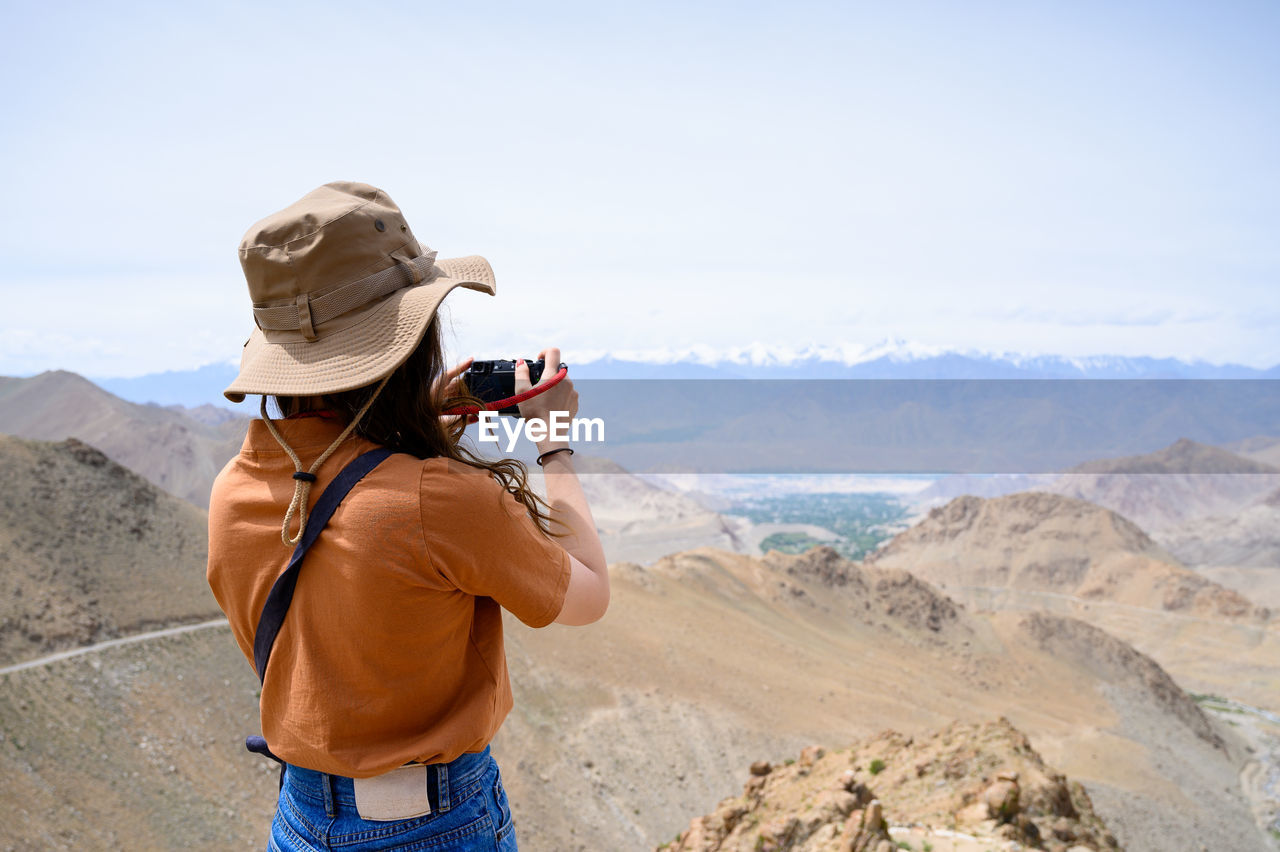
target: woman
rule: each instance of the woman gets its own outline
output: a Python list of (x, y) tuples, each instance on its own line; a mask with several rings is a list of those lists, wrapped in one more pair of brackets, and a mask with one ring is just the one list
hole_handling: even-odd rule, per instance
[[(566, 444), (547, 440), (537, 446), (546, 481), (546, 502), (531, 493), (519, 462), (480, 460), (458, 445), (464, 418), (441, 415), (470, 399), (455, 380), (470, 362), (446, 371), (434, 311), (456, 285), (494, 294), (493, 272), (481, 257), (441, 261), (418, 245), (399, 210), (383, 192), (361, 183), (328, 184), (251, 228), (239, 247), (257, 325), (242, 354), (240, 374), (224, 394), (233, 401), (261, 393), (263, 418), (252, 422), (241, 452), (221, 472), (211, 493), (208, 580), (244, 653), (262, 679), (261, 724), (267, 747), (284, 765), (270, 849), (516, 849), (511, 813), (488, 744), (513, 704), (502, 639), (502, 607), (530, 626), (591, 623), (603, 615), (610, 597), (604, 555)], [(525, 418), (577, 412), (577, 395), (568, 379), (519, 405)], [(528, 366), (517, 367), (517, 390), (529, 389)], [(268, 417), (267, 396), (273, 397), (283, 417)], [(547, 348), (539, 357), (558, 365), (560, 351)]]

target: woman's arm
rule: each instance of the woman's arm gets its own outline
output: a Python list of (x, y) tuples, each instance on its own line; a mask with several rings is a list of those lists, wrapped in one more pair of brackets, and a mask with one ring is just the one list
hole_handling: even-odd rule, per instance
[[(584, 493), (569, 453), (560, 452), (546, 458), (543, 467), (548, 502), (557, 531), (567, 533), (556, 539), (571, 557), (572, 573), (562, 609), (555, 621), (562, 624), (581, 625), (596, 621), (605, 614), (609, 601), (609, 580), (605, 555)], [(571, 379), (567, 378), (547, 391), (518, 405), (524, 419), (550, 420), (550, 411), (563, 412), (570, 419), (577, 415), (578, 396)], [(560, 349), (550, 347), (538, 355), (548, 365), (543, 377), (550, 378), (560, 363)], [(520, 360), (516, 367), (516, 393), (531, 388), (527, 364)], [(569, 445), (567, 441), (554, 441), (549, 438), (538, 442), (538, 454)]]

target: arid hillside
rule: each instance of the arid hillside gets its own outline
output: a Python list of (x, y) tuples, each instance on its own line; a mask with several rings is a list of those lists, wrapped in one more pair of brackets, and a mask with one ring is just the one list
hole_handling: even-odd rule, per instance
[(235, 645), (229, 627), (221, 626), (85, 653), (40, 667), (0, 674), (0, 798), (9, 810), (0, 832), (0, 850), (23, 852), (30, 850), (217, 850), (264, 849), (277, 787), (275, 763), (244, 751), (244, 735), (258, 732), (257, 680)]
[(1280, 474), (1280, 468), (1241, 456), (1226, 449), (1183, 438), (1166, 447), (1152, 453), (1088, 461), (1070, 468), (1066, 473), (1123, 474)]
[(1166, 448), (1144, 455), (1090, 461), (1077, 466), (1050, 483), (1036, 488), (1086, 500), (1117, 512), (1157, 538), (1164, 532), (1197, 518), (1230, 514), (1250, 504), (1280, 487), (1280, 468), (1232, 453), (1224, 449), (1182, 439)]
[(1266, 620), (1270, 614), (1253, 606), (1245, 597), (1215, 584), (1185, 567), (1129, 520), (1096, 504), (1055, 494), (1031, 491), (996, 498), (960, 497), (932, 510), (924, 520), (894, 538), (867, 560), (874, 565), (908, 570), (925, 580), (953, 590), (974, 587), (1054, 594), (1147, 608), (1234, 619)]
[[(560, 838), (559, 849), (639, 849), (670, 841), (696, 815), (711, 812), (754, 759), (782, 760), (810, 744), (847, 742), (891, 728), (909, 736), (952, 724), (1005, 716), (1026, 734), (1045, 760), (1084, 785), (1099, 814), (1127, 850), (1168, 850), (1186, 836), (1227, 838), (1232, 849), (1268, 849), (1241, 792), (1237, 774), (1249, 760), (1232, 734), (1207, 718), (1158, 665), (1120, 641), (1072, 618), (1013, 613), (976, 617), (905, 571), (864, 568), (822, 548), (794, 558), (777, 554), (761, 559), (698, 548), (647, 567), (614, 565), (614, 604), (603, 622), (585, 630), (531, 630), (509, 621), (509, 653), (517, 695), (516, 708), (496, 742), (525, 838)], [(574, 801), (572, 814), (555, 803)]]
[[(813, 743), (844, 744), (892, 728), (905, 738), (1006, 716), (1044, 761), (1080, 783), (1108, 831), (1128, 850), (1172, 850), (1185, 837), (1215, 837), (1231, 850), (1266, 850), (1239, 778), (1263, 779), (1249, 789), (1264, 798), (1267, 773), (1231, 729), (1206, 716), (1180, 685), (1264, 706), (1259, 694), (1278, 694), (1275, 635), (1252, 605), (1198, 578), (1125, 519), (1059, 495), (1040, 495), (1017, 516), (984, 518), (981, 500), (941, 526), (927, 519), (886, 550), (885, 564), (850, 563), (830, 549), (758, 558), (712, 548), (694, 548), (641, 564), (614, 562), (612, 610), (593, 627), (532, 630), (508, 620), (508, 650), (517, 705), (495, 744), (512, 797), (523, 848), (530, 850), (640, 850), (668, 841), (732, 790), (745, 765), (762, 757), (776, 763)], [(84, 648), (81, 654), (0, 673), (0, 794), (16, 816), (0, 835), (0, 848), (262, 848), (276, 783), (271, 765), (242, 751), (243, 735), (257, 730), (256, 681), (225, 627), (216, 624), (123, 645)], [(51, 444), (8, 438), (0, 440), (4, 509), (0, 516), (0, 578), (7, 587), (1, 648), (7, 662), (219, 614), (204, 582), (205, 515), (78, 441)], [(734, 537), (717, 516), (601, 463), (588, 478), (605, 533), (653, 558), (686, 540), (669, 530)], [(986, 597), (1018, 598), (1013, 612), (975, 614), (904, 567), (954, 551), (986, 570), (1004, 570), (1005, 585), (984, 586)], [(1063, 552), (1089, 563), (1079, 583), (1052, 594), (1022, 584)], [(1110, 633), (1139, 642), (1150, 657)], [(948, 795), (969, 791), (959, 777)]]
[(213, 480), (227, 460), (239, 450), (248, 422), (245, 418), (226, 419), (219, 412), (202, 412), (190, 417), (185, 411), (127, 402), (107, 392), (77, 374), (57, 370), (28, 378), (0, 377), (0, 433), (53, 442), (75, 437), (101, 450), (106, 455), (170, 493), (206, 509)]
[(712, 814), (694, 819), (686, 831), (654, 852), (895, 852), (900, 848), (948, 852), (1036, 848), (1052, 852), (1075, 850), (1119, 850), (1118, 842), (1095, 812), (1085, 788), (1047, 766), (1026, 737), (1005, 719), (981, 724), (953, 724), (939, 731), (907, 737), (892, 730), (832, 752), (814, 744), (778, 766), (765, 759), (751, 764), (741, 796), (724, 799)]
[(0, 666), (54, 651), (139, 632), (152, 627), (207, 619), (222, 615), (205, 581), (207, 522), (205, 512), (161, 490), (75, 438), (55, 444), (0, 436), (0, 584)]
[[(643, 850), (670, 840), (742, 782), (742, 768), (760, 757), (778, 764), (812, 743), (847, 743), (893, 727), (908, 739), (951, 725), (1008, 717), (1047, 763), (1082, 784), (1098, 815), (1126, 850), (1168, 850), (1185, 837), (1216, 837), (1231, 850), (1266, 850), (1236, 778), (1248, 759), (1231, 732), (1208, 719), (1153, 662), (1117, 640), (1071, 619), (1013, 614), (976, 618), (908, 573), (859, 567), (828, 550), (759, 559), (704, 548), (661, 560), (649, 569), (626, 563), (613, 565), (614, 601), (607, 618), (592, 627), (533, 630), (508, 620), (508, 649), (517, 704), (495, 744), (525, 850)], [(262, 848), (276, 782), (269, 764), (242, 751), (242, 737), (256, 730), (256, 681), (224, 626), (79, 655), (0, 676), (0, 793), (16, 815), (0, 848)], [(964, 797), (974, 781), (967, 771), (946, 794)], [(903, 768), (895, 752), (886, 752), (886, 780)], [(987, 746), (955, 740), (956, 750), (980, 753)]]
[(944, 591), (976, 609), (1051, 612), (1070, 615), (1095, 624), (1154, 657), (1187, 689), (1226, 696), (1274, 712), (1280, 711), (1280, 627), (1273, 612), (1189, 569), (1123, 516), (1083, 501), (1048, 493), (1027, 492), (991, 499), (964, 497), (932, 510), (920, 523), (896, 537), (869, 560), (875, 565), (908, 570), (939, 585)]
[(1224, 445), (1225, 449), (1256, 461), (1280, 468), (1280, 437), (1273, 436), (1257, 436)]
[(1280, 487), (1250, 504), (1228, 514), (1193, 519), (1160, 534), (1162, 543), (1183, 562), (1204, 576), (1247, 595), (1261, 605), (1280, 610)]

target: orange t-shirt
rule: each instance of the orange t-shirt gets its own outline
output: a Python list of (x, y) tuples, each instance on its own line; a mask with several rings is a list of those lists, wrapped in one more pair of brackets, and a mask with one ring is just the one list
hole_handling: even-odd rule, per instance
[[(541, 532), (522, 506), (483, 469), (445, 459), (421, 459), (394, 453), (356, 485), (337, 509), (302, 563), (294, 597), (272, 651), (260, 702), (262, 733), (275, 754), (294, 765), (351, 777), (370, 777), (411, 761), (443, 762), (484, 749), (513, 705), (502, 635), (501, 607), (533, 627), (548, 625), (561, 610), (571, 571), (568, 552)], [(228, 463), (213, 485), (209, 513), (208, 580), (241, 649), (252, 665), (254, 632), (270, 587), (287, 564), (292, 551), (281, 543), (280, 528), (294, 489), (293, 463), (260, 420), (253, 421), (240, 454)], [(340, 433), (342, 425), (316, 417), (277, 421), (283, 436), (308, 468)], [(354, 436), (347, 439), (316, 473), (309, 510), (338, 471), (375, 444)]]

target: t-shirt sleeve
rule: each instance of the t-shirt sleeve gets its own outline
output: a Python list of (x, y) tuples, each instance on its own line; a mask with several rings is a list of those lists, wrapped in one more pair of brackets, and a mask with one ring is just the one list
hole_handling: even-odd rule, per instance
[(484, 470), (452, 461), (423, 465), (421, 504), (424, 540), (431, 566), (458, 589), (472, 595), (489, 597), (533, 628), (548, 625), (560, 612), (572, 573), (569, 555), (558, 543), (543, 533), (530, 517), (525, 508)]

